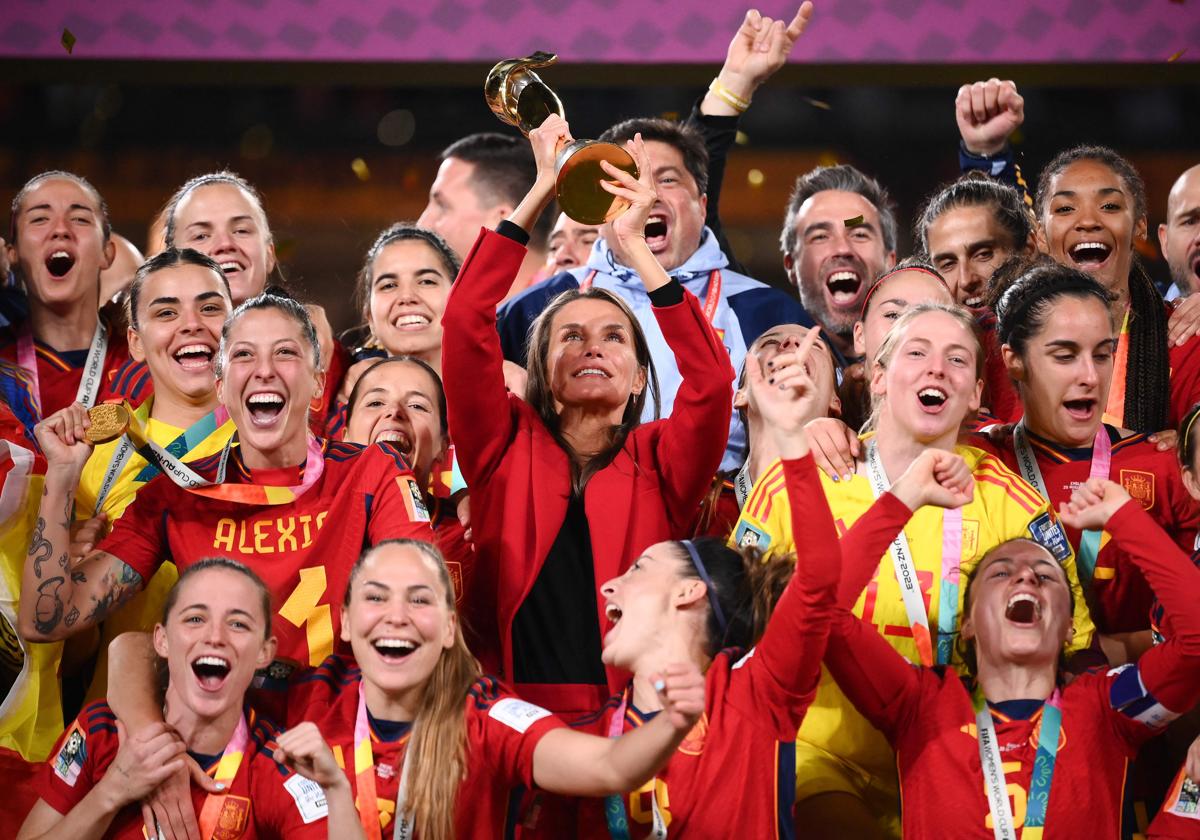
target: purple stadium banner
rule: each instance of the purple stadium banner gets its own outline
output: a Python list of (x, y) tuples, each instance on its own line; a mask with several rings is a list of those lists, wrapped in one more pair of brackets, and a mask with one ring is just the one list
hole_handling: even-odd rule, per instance
[[(557, 51), (564, 62), (679, 63), (718, 63), (746, 6), (732, 0), (438, 0), (395, 2), (381, 0), (5, 0), (0, 22), (0, 58), (390, 62), (488, 62), (541, 49)], [(900, 63), (1135, 62), (1200, 61), (1200, 0), (819, 0), (813, 25), (794, 53), (792, 61)], [(772, 1), (759, 6), (766, 15), (791, 15), (796, 5)]]

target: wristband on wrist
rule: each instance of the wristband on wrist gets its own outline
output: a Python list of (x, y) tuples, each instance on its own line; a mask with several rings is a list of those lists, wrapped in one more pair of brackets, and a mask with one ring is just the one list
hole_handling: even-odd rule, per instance
[(744, 113), (750, 106), (750, 101), (731, 91), (720, 82), (719, 77), (715, 77), (709, 87), (708, 91), (739, 113)]

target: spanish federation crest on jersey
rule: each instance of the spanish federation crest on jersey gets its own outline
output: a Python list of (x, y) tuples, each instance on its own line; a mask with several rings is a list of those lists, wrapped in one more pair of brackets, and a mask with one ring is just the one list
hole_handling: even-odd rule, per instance
[(1133, 499), (1137, 501), (1144, 509), (1148, 510), (1153, 506), (1155, 494), (1155, 478), (1153, 473), (1140, 470), (1120, 469), (1120, 483)]

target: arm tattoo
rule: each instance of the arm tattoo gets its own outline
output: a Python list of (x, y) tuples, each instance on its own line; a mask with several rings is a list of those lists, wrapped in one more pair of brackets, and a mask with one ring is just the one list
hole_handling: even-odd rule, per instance
[(53, 554), (53, 546), (44, 536), (44, 531), (46, 524), (45, 519), (39, 516), (36, 523), (28, 554), (33, 560), (34, 575), (40, 579), (42, 575), (42, 564)]
[(142, 588), (142, 577), (126, 563), (116, 560), (119, 568), (107, 570), (101, 579), (101, 588), (102, 594), (98, 597), (93, 595), (94, 606), (86, 618), (89, 625), (100, 623), (116, 608), (134, 596)]
[(49, 634), (55, 630), (62, 619), (64, 610), (64, 605), (60, 596), (60, 590), (64, 582), (64, 577), (57, 576), (46, 580), (38, 587), (38, 595), (35, 605), (35, 627), (39, 633)]

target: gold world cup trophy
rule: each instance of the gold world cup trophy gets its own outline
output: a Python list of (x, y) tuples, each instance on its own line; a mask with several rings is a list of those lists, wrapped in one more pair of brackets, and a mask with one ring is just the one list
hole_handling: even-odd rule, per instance
[[(635, 162), (627, 150), (613, 143), (590, 140), (576, 140), (558, 149), (556, 161), (556, 197), (561, 210), (570, 218), (582, 224), (597, 225), (613, 220), (628, 208), (628, 202), (605, 191), (599, 183), (610, 178), (599, 165), (602, 159), (638, 178), (639, 173)], [(489, 107), (500, 120), (516, 127), (526, 136), (552, 113), (565, 118), (564, 108), (559, 98), (532, 69), (553, 64), (558, 59), (555, 54), (537, 52), (525, 58), (504, 60), (494, 66), (485, 79), (484, 94)]]

